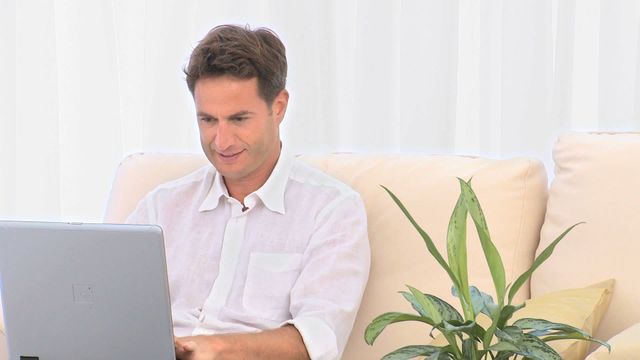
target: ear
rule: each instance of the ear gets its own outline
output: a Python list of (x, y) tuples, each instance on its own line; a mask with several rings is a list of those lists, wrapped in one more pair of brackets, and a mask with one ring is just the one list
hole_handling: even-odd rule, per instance
[(278, 123), (281, 123), (283, 119), (286, 112), (287, 107), (289, 98), (289, 94), (287, 90), (283, 89), (275, 98), (272, 104), (272, 108), (271, 109)]

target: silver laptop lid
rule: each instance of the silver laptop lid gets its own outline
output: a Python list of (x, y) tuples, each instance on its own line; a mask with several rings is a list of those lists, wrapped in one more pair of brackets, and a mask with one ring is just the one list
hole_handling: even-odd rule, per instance
[(45, 223), (39, 222), (0, 222), (0, 287), (10, 359), (49, 360), (65, 359), (90, 360), (136, 359), (175, 360), (169, 294), (162, 231), (158, 226), (133, 225)]

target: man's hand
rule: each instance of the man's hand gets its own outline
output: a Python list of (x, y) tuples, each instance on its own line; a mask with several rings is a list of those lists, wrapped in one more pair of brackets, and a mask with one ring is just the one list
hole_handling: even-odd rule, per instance
[(175, 340), (175, 346), (176, 358), (179, 360), (210, 360), (223, 359), (223, 351), (222, 346), (224, 345), (224, 341), (219, 341), (221, 337), (213, 336), (196, 336), (190, 337), (179, 338)]
[(308, 360), (309, 356), (301, 336), (294, 326), (288, 325), (281, 328), (255, 333), (232, 334), (188, 337), (179, 338), (175, 339), (176, 360), (212, 360), (243, 359)]

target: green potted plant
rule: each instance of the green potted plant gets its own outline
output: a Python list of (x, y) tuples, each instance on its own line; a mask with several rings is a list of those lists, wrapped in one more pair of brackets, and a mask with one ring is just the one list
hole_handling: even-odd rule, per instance
[[(430, 360), (453, 359), (477, 360), (486, 359), (498, 360), (517, 359), (561, 360), (560, 355), (546, 343), (563, 339), (578, 339), (599, 343), (609, 348), (608, 344), (594, 338), (580, 329), (564, 324), (551, 322), (543, 319), (525, 318), (510, 323), (513, 314), (526, 305), (512, 303), (514, 296), (532, 274), (552, 253), (557, 245), (577, 224), (570, 227), (554, 240), (534, 261), (531, 267), (521, 275), (511, 284), (507, 285), (504, 267), (499, 252), (491, 240), (485, 218), (478, 199), (469, 182), (458, 178), (461, 191), (448, 225), (447, 238), (447, 260), (441, 255), (430, 237), (415, 220), (395, 194), (383, 186), (386, 191), (422, 237), (430, 253), (446, 272), (453, 283), (452, 292), (460, 301), (462, 314), (448, 303), (437, 297), (408, 286), (409, 292), (401, 292), (402, 296), (410, 303), (417, 314), (387, 312), (375, 318), (365, 330), (365, 342), (371, 346), (380, 333), (390, 324), (407, 321), (418, 321), (429, 325), (446, 339), (446, 345), (411, 345), (400, 348), (384, 356), (382, 360), (412, 359), (420, 356)], [(497, 302), (489, 295), (470, 285), (468, 280), (467, 261), (466, 227), (468, 214), (472, 218), (494, 283)], [(477, 322), (479, 314), (485, 314), (492, 321), (486, 329)]]

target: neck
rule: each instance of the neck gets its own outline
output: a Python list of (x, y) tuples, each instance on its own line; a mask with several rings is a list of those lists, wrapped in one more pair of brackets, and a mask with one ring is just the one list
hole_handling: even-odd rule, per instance
[(223, 179), (226, 187), (228, 191), (230, 196), (240, 202), (244, 205), (244, 200), (246, 197), (248, 195), (259, 189), (261, 185), (256, 187), (257, 186), (252, 186), (243, 182), (234, 182), (232, 179), (231, 181), (224, 178)]
[(279, 158), (281, 150), (279, 147), (269, 158), (265, 163), (263, 169), (257, 169), (252, 176), (238, 180), (230, 179), (223, 177), (224, 183), (230, 196), (236, 199), (244, 205), (244, 199), (250, 194), (254, 192), (264, 185), (271, 174)]

